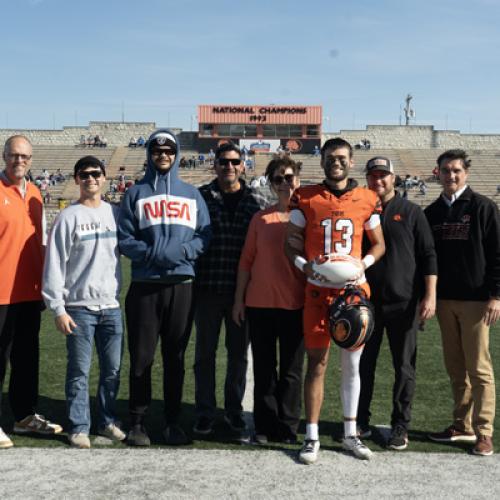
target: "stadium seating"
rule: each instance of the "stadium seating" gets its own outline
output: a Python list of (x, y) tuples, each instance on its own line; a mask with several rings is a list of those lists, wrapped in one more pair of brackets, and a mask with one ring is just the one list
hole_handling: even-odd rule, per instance
[[(33, 164), (31, 170), (35, 177), (45, 169), (52, 174), (59, 169), (66, 175), (66, 182), (50, 187), (51, 202), (45, 206), (50, 221), (59, 210), (59, 199), (70, 200), (77, 199), (78, 189), (73, 181), (72, 175), (75, 162), (86, 153), (105, 160), (108, 180), (117, 179), (120, 174), (124, 174), (127, 180), (135, 180), (142, 177), (146, 153), (144, 148), (129, 148), (125, 146), (101, 148), (96, 149), (70, 146), (47, 146), (35, 145), (33, 149)], [(365, 185), (364, 166), (369, 158), (376, 155), (388, 156), (393, 162), (396, 173), (403, 178), (408, 174), (426, 181), (427, 189), (426, 195), (421, 195), (417, 187), (408, 191), (408, 198), (423, 207), (439, 196), (441, 189), (440, 184), (433, 179), (432, 173), (437, 157), (445, 150), (441, 149), (375, 149), (369, 150), (355, 150), (355, 166), (351, 174), (361, 185)], [(500, 195), (497, 195), (497, 187), (500, 183), (500, 151), (492, 150), (469, 151), (472, 161), (469, 179), (469, 183), (473, 189), (491, 198), (500, 206)], [(303, 163), (301, 178), (303, 184), (320, 182), (324, 177), (319, 165), (319, 158), (312, 155), (295, 154), (293, 158)], [(214, 178), (214, 173), (208, 162), (203, 166), (199, 166), (195, 169), (179, 169), (180, 178), (198, 187)], [(260, 154), (255, 156), (255, 170), (248, 175), (262, 175), (272, 155), (268, 154)], [(193, 149), (183, 149), (182, 154), (187, 159), (193, 156), (198, 157), (198, 152)]]

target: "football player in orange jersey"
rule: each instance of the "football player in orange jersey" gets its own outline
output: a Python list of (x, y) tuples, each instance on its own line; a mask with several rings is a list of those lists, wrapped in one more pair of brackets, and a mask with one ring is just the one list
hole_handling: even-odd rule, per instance
[[(340, 137), (326, 141), (321, 150), (321, 165), (325, 174), (325, 180), (321, 184), (302, 187), (296, 190), (291, 202), (291, 213), (287, 233), (285, 250), (288, 256), (307, 276), (304, 316), (304, 336), (308, 362), (304, 388), (306, 419), (306, 436), (298, 457), (303, 463), (312, 464), (317, 460), (320, 445), (318, 426), (324, 391), (324, 379), (329, 354), (330, 338), (328, 320), (328, 308), (342, 290), (330, 287), (313, 269), (313, 261), (317, 256), (333, 253), (348, 255), (361, 260), (361, 242), (365, 231), (372, 245), (362, 260), (364, 270), (384, 255), (385, 245), (380, 220), (381, 203), (376, 194), (358, 186), (355, 180), (347, 177), (354, 163), (352, 157), (352, 146)], [(341, 350), (342, 379), (341, 384), (341, 395), (344, 417), (344, 432), (343, 447), (359, 458), (369, 459), (372, 453), (358, 438), (356, 428), (356, 416), (360, 387), (359, 364), (362, 348), (356, 351)], [(357, 282), (364, 282), (364, 273), (362, 273)], [(367, 284), (363, 283), (362, 287), (369, 292)]]

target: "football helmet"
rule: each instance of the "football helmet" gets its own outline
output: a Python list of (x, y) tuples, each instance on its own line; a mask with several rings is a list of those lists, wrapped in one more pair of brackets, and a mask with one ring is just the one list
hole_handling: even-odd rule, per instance
[(333, 341), (342, 348), (353, 351), (356, 350), (367, 342), (371, 336), (374, 328), (374, 310), (363, 289), (355, 286), (347, 286), (331, 305), (329, 309), (329, 322), (330, 334)]

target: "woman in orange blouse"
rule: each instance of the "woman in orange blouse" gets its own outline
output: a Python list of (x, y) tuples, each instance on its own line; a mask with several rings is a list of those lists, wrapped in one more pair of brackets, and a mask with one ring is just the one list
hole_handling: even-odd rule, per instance
[[(302, 370), (304, 356), (302, 322), (302, 311), (304, 300), (304, 275), (290, 263), (284, 253), (285, 233), (289, 218), (288, 206), (292, 193), (299, 185), (300, 164), (286, 156), (274, 158), (267, 167), (265, 175), (278, 199), (277, 204), (255, 214), (250, 224), (240, 259), (232, 318), (239, 325), (243, 320), (248, 319), (254, 367), (254, 407), (255, 441), (262, 444), (272, 441), (295, 443), (299, 423), (301, 406)], [(279, 344), (279, 374), (278, 369), (277, 344)]]

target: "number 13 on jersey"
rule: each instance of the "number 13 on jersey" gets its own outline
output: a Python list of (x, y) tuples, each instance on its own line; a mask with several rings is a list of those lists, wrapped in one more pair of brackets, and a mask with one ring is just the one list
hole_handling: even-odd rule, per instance
[[(324, 234), (324, 254), (337, 253), (345, 255), (349, 255), (352, 250), (352, 239), (354, 231), (354, 225), (351, 219), (335, 219), (335, 223), (330, 217), (325, 219), (321, 220), (320, 224), (323, 228)], [(334, 230), (338, 238), (334, 242), (332, 238)]]

